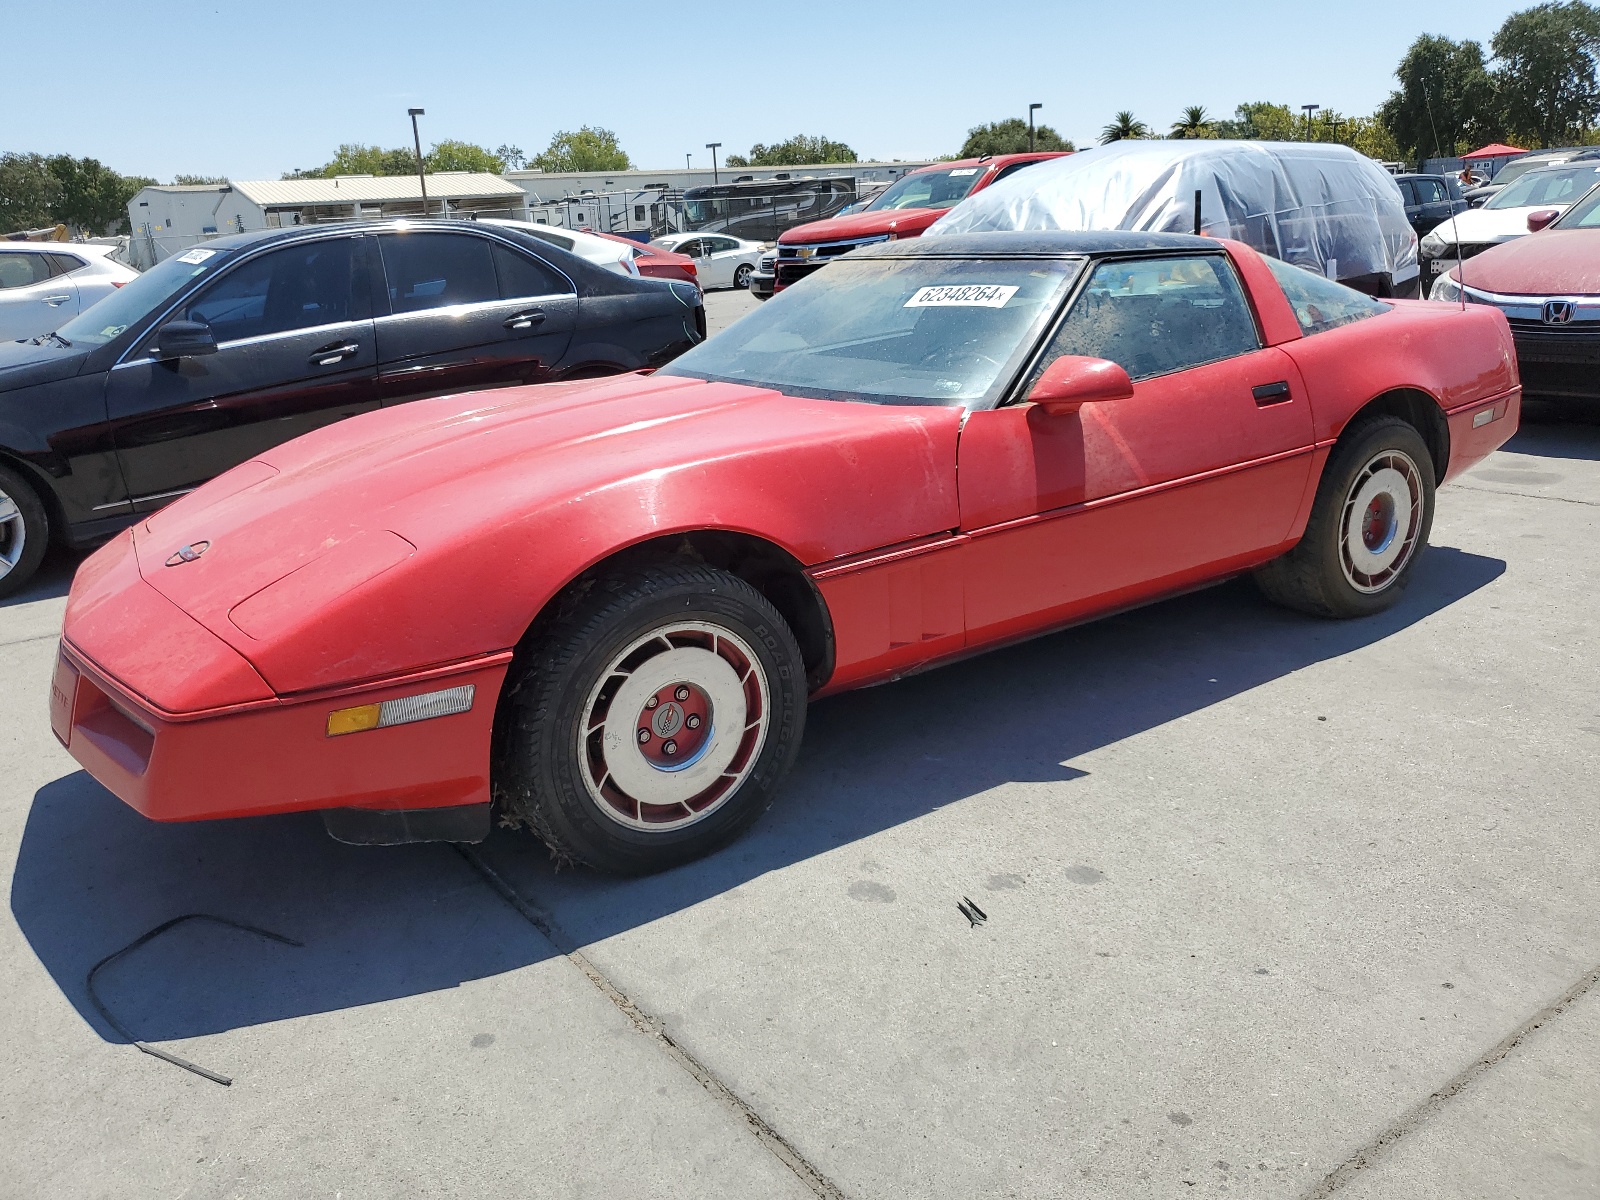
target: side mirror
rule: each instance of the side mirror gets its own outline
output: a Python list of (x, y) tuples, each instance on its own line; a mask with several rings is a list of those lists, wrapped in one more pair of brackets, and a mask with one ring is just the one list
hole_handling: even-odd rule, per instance
[(1134, 393), (1133, 385), (1125, 369), (1112, 361), (1090, 357), (1067, 355), (1055, 360), (1045, 371), (1026, 398), (1050, 415), (1068, 415), (1077, 411), (1083, 403), (1112, 401), (1130, 398)]
[(217, 353), (217, 344), (209, 326), (201, 322), (174, 320), (159, 327), (156, 340), (157, 356), (162, 359), (174, 359)]
[(1540, 231), (1549, 225), (1561, 215), (1561, 210), (1552, 209), (1534, 211), (1528, 215), (1526, 223), (1529, 231), (1534, 232)]

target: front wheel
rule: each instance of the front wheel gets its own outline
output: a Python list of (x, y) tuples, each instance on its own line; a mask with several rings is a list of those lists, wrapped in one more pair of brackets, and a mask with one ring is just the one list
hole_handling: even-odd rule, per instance
[(1351, 430), (1337, 445), (1324, 470), (1304, 535), (1294, 549), (1257, 570), (1255, 578), (1262, 591), (1275, 602), (1318, 616), (1342, 618), (1370, 615), (1389, 608), (1400, 599), (1430, 533), (1435, 497), (1434, 469), (1428, 449), (1414, 425), (1395, 417), (1378, 417)]
[(686, 563), (601, 579), (518, 658), (507, 681), (495, 767), (497, 792), (509, 815), (530, 825), (558, 856), (623, 874), (657, 871), (706, 854), (742, 833), (770, 804), (798, 749), (806, 711), (805, 668), (795, 639), (780, 615), (760, 593), (735, 575)]
[(733, 279), (733, 286), (737, 289), (748, 289), (751, 277), (754, 272), (754, 267), (750, 264), (742, 264), (736, 269)]
[(13, 471), (0, 466), (0, 598), (16, 593), (34, 576), (45, 554), (49, 535), (48, 516), (44, 505), (31, 487)]

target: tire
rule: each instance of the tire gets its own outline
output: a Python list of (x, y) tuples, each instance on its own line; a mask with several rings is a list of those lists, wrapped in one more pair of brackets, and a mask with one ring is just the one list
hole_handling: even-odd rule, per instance
[(625, 576), (601, 577), (516, 657), (503, 694), (494, 766), (495, 792), (510, 820), (529, 825), (558, 858), (625, 875), (659, 871), (706, 854), (739, 836), (769, 807), (799, 748), (806, 708), (805, 668), (794, 636), (773, 606), (750, 585), (730, 574), (700, 565), (669, 563)]
[(738, 289), (748, 289), (751, 277), (754, 272), (754, 265), (746, 263), (737, 267), (733, 277), (733, 288)]
[(1331, 618), (1370, 616), (1388, 609), (1401, 598), (1428, 539), (1434, 512), (1435, 481), (1432, 457), (1417, 428), (1399, 418), (1384, 416), (1364, 421), (1347, 431), (1336, 445), (1322, 475), (1304, 535), (1296, 547), (1255, 572), (1257, 586), (1274, 602), (1309, 614)]
[(34, 576), (47, 551), (50, 531), (47, 511), (37, 493), (24, 479), (11, 469), (0, 466), (0, 599), (20, 591)]

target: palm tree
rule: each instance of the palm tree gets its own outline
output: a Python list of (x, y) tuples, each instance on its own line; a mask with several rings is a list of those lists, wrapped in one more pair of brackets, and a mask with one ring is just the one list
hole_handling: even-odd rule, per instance
[(1131, 112), (1126, 110), (1116, 113), (1113, 121), (1102, 129), (1102, 145), (1118, 140), (1143, 138), (1149, 136), (1149, 129), (1143, 122), (1135, 118)]
[(1170, 134), (1172, 138), (1187, 139), (1205, 138), (1212, 133), (1211, 121), (1203, 106), (1190, 106), (1185, 108), (1181, 119), (1172, 125)]

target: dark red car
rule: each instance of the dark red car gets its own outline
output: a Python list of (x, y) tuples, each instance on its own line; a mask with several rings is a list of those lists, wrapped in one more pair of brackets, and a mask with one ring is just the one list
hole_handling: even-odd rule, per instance
[(1063, 156), (1063, 152), (1036, 152), (991, 156), (946, 162), (909, 172), (878, 195), (860, 211), (798, 226), (783, 233), (779, 239), (773, 291), (779, 291), (825, 265), (829, 261), (862, 245), (919, 236), (959, 201), (1033, 164)]
[(639, 243), (631, 239), (612, 234), (590, 230), (584, 230), (596, 236), (631, 246), (634, 251), (634, 264), (642, 276), (685, 281), (699, 285), (698, 273), (693, 258), (646, 243)]

